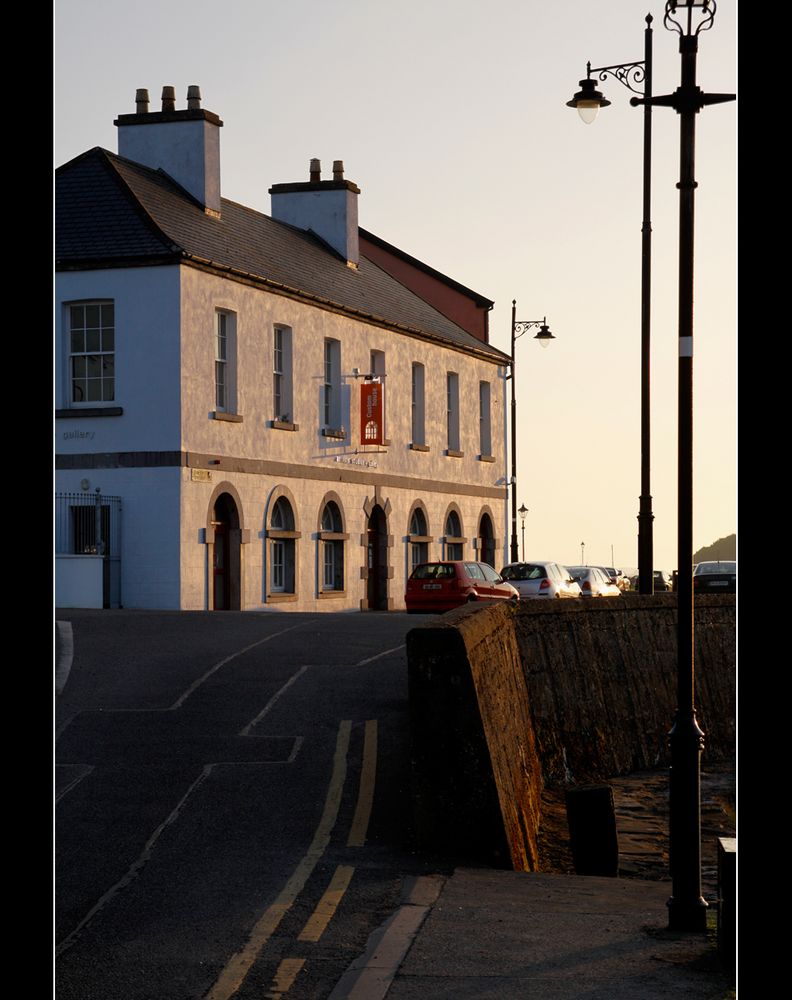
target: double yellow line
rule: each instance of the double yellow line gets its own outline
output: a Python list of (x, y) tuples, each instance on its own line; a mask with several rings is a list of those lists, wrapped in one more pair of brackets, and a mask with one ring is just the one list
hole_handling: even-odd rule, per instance
[[(240, 951), (233, 955), (206, 996), (206, 1000), (229, 1000), (239, 989), (253, 964), (293, 904), (326, 850), (338, 815), (345, 781), (352, 722), (344, 719), (339, 725), (333, 762), (333, 768), (322, 815), (310, 846), (275, 900), (264, 912), (255, 925), (246, 943)], [(357, 803), (347, 843), (347, 847), (360, 847), (364, 845), (372, 808), (376, 773), (377, 739), (377, 720), (367, 720), (365, 727), (363, 761)], [(334, 915), (350, 883), (355, 870), (353, 866), (342, 865), (337, 867), (329, 885), (298, 937), (299, 942), (317, 942)], [(304, 964), (304, 959), (286, 958), (279, 964), (268, 999), (279, 1000), (289, 990)]]

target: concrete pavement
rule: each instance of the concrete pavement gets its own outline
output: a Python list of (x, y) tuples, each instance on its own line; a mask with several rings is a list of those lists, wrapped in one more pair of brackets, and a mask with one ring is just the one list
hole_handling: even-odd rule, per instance
[(671, 889), (668, 882), (470, 869), (459, 869), (440, 886), (421, 879), (403, 905), (373, 937), (366, 954), (352, 966), (333, 993), (331, 1000), (518, 1000), (655, 1000), (672, 996), (724, 1000), (733, 995), (730, 977), (718, 961), (713, 934), (677, 934), (667, 931), (666, 904)]

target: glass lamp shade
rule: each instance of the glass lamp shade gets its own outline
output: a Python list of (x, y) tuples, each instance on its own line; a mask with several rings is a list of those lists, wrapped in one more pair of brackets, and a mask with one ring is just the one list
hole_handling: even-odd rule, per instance
[(586, 124), (593, 123), (597, 116), (599, 109), (599, 103), (591, 102), (582, 102), (577, 104), (577, 110), (582, 121)]

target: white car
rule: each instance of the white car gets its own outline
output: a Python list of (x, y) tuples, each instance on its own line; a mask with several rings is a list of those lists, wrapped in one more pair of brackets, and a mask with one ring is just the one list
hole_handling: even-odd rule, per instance
[(580, 586), (583, 597), (621, 597), (621, 591), (610, 579), (608, 575), (598, 566), (574, 566), (569, 568), (570, 573)]
[(573, 579), (568, 569), (564, 566), (555, 562), (535, 560), (531, 561), (510, 563), (501, 569), (501, 576), (518, 590), (521, 599), (534, 598), (572, 598), (581, 596), (581, 588)]

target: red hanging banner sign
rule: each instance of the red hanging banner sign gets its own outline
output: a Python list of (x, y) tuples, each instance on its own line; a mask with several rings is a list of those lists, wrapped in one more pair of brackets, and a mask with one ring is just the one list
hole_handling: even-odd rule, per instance
[(383, 424), (383, 386), (380, 382), (366, 381), (361, 384), (360, 417), (360, 444), (382, 445), (384, 441)]

